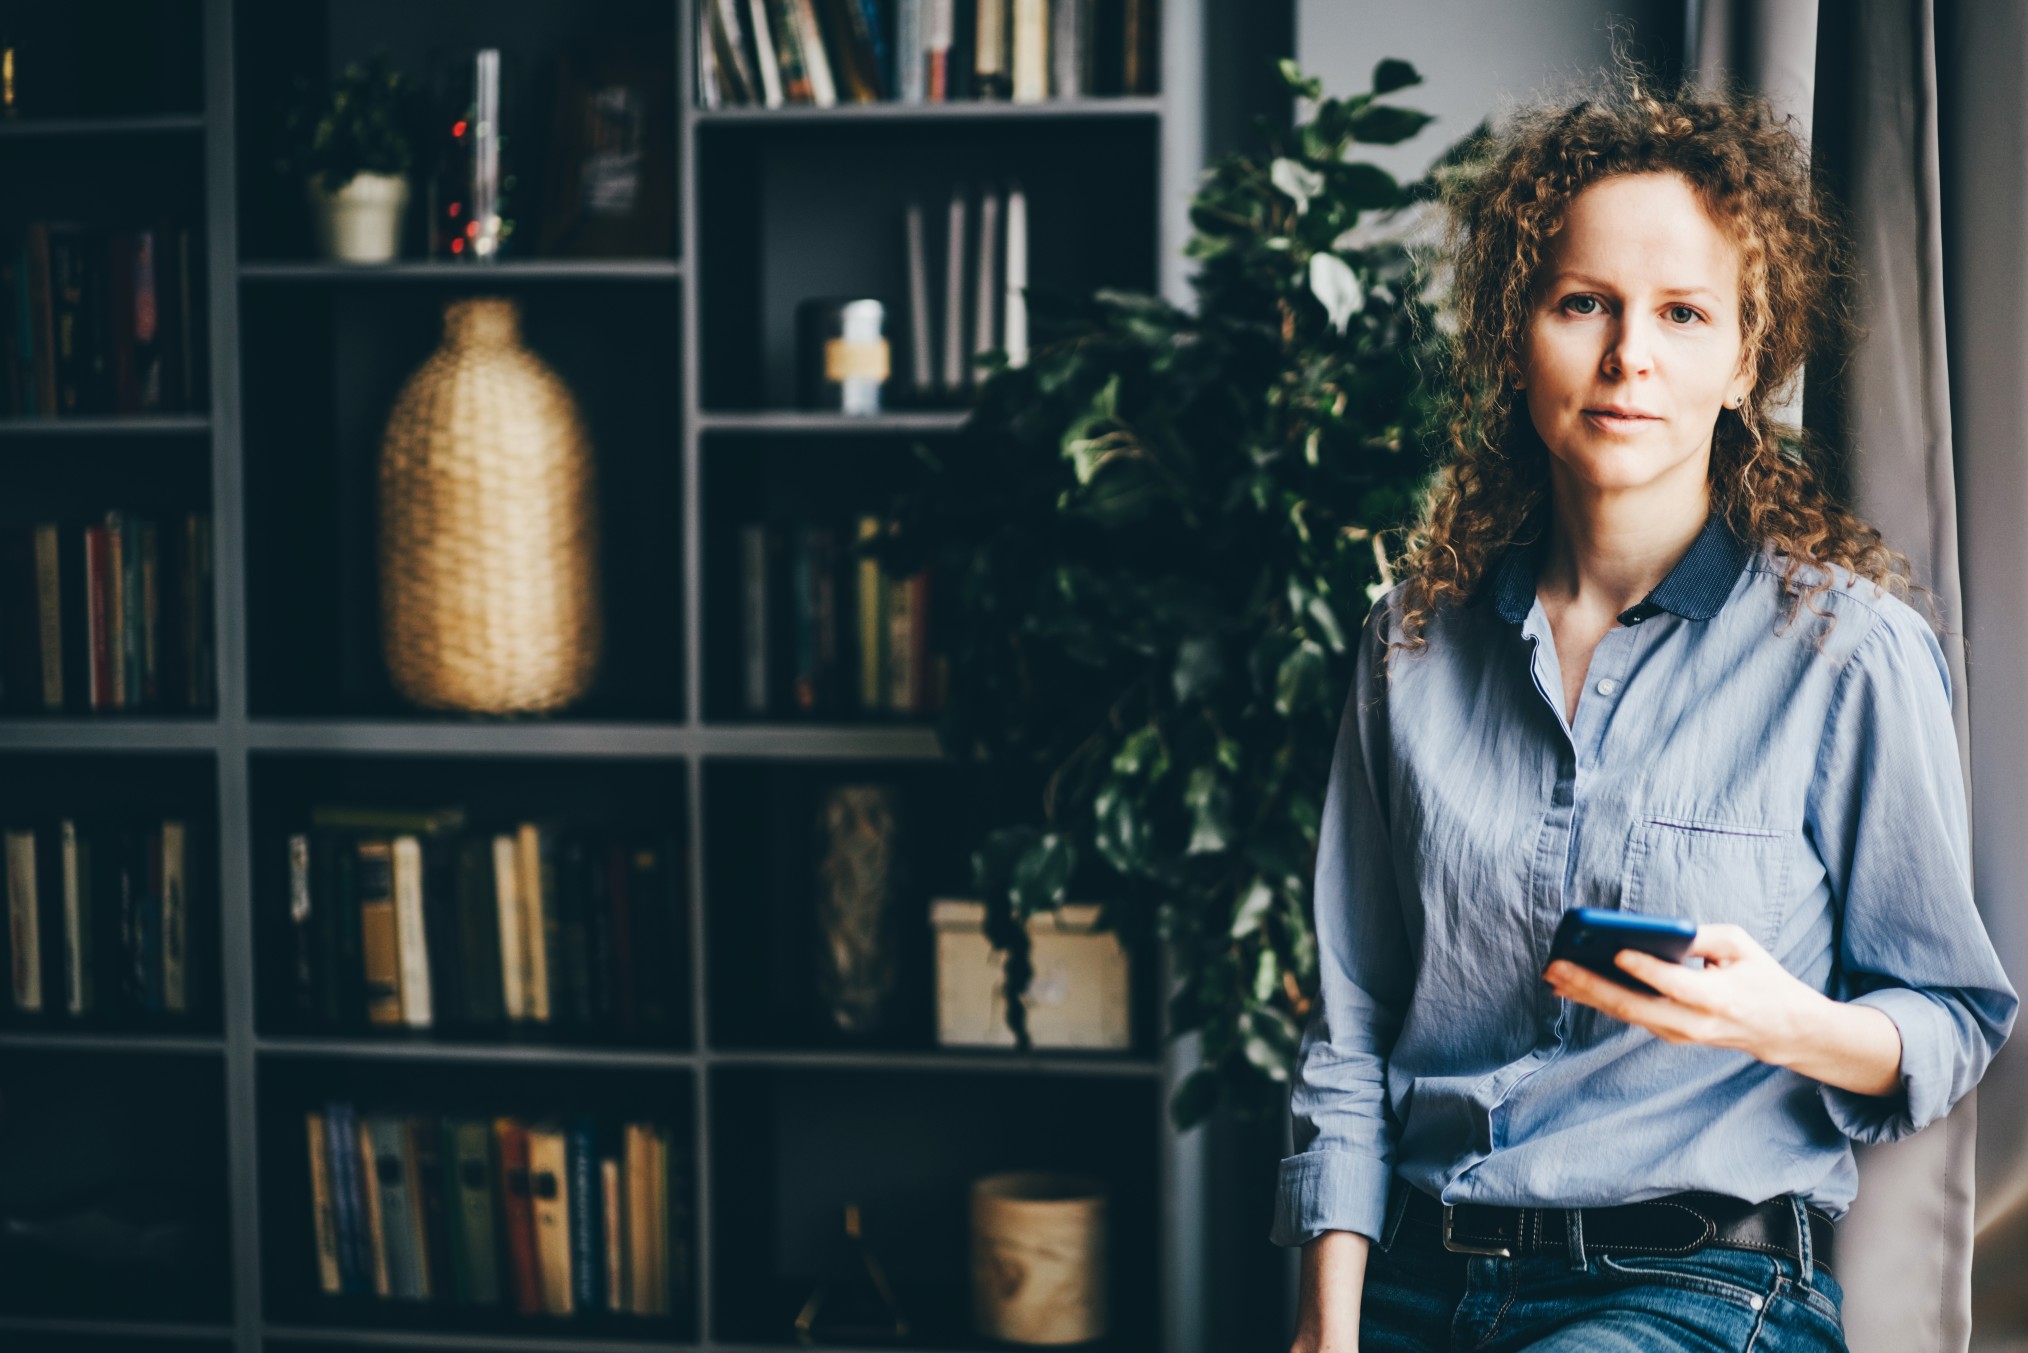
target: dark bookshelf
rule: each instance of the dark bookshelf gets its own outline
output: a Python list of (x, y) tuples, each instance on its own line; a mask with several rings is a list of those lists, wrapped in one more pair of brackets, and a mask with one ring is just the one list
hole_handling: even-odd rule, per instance
[[(85, 1301), (78, 1271), (0, 1283), (0, 1344), (26, 1352), (128, 1349), (574, 1353), (781, 1349), (849, 1186), (917, 1319), (910, 1339), (849, 1347), (964, 1353), (986, 1346), (966, 1318), (964, 1208), (970, 1179), (994, 1169), (1057, 1167), (1099, 1175), (1113, 1198), (1110, 1348), (1185, 1353), (1208, 1347), (1206, 1134), (1174, 1132), (1166, 1106), (1194, 1054), (1161, 1038), (1166, 967), (1146, 937), (1133, 943), (1133, 1046), (1113, 1053), (940, 1047), (934, 1039), (927, 900), (968, 894), (967, 854), (993, 813), (938, 747), (931, 715), (748, 713), (740, 704), (734, 541), (742, 521), (879, 509), (919, 443), (946, 445), (968, 417), (964, 404), (910, 397), (901, 209), (916, 194), (936, 230), (951, 184), (1020, 181), (1029, 199), (1034, 286), (1159, 288), (1180, 302), (1186, 197), (1202, 151), (1201, 0), (1162, 0), (1161, 94), (1042, 102), (702, 109), (695, 94), (695, 0), (305, 0), (85, 0), (50, 10), (40, 41), (75, 73), (97, 21), (140, 34), (167, 70), (144, 80), (74, 79), (79, 95), (0, 125), (0, 157), (17, 187), (0, 221), (171, 212), (191, 223), (205, 302), (204, 400), (192, 413), (0, 419), (0, 470), (14, 523), (103, 501), (210, 512), (214, 531), (216, 708), (0, 716), (0, 799), (78, 815), (131, 810), (186, 819), (205, 864), (192, 912), (196, 1008), (183, 1023), (79, 1027), (0, 1020), (0, 1085), (103, 1121), (149, 1123), (189, 1157), (181, 1221), (219, 1235), (202, 1282), (126, 1274), (113, 1304)], [(666, 833), (680, 848), (668, 1027), (635, 1039), (592, 1028), (327, 1028), (291, 1007), (285, 840), (324, 801), (416, 808), (458, 803), (489, 824), (545, 816)], [(608, 654), (592, 695), (554, 718), (491, 718), (415, 710), (396, 698), (378, 652), (372, 483), (392, 394), (436, 344), (443, 304), (472, 293), (519, 300), (526, 342), (571, 385), (597, 447)], [(665, 1123), (686, 1194), (680, 1302), (667, 1318), (525, 1319), (463, 1307), (325, 1296), (316, 1277), (303, 1113), (336, 1099), (367, 1109), (462, 1116), (586, 1110)], [(484, 44), (503, 49), (524, 246), (491, 267), (427, 259), (414, 202), (399, 262), (355, 267), (316, 258), (298, 202), (270, 173), (271, 137), (296, 72), (328, 73), (381, 47), (410, 72)], [(536, 246), (557, 53), (621, 32), (671, 86), (664, 140), (676, 196), (668, 246), (620, 258), (547, 257)], [(896, 1023), (866, 1042), (824, 1035), (809, 992), (811, 813), (824, 785), (896, 782), (907, 806), (904, 970)], [(795, 407), (792, 338), (795, 301), (814, 293), (878, 295), (887, 303), (896, 372), (883, 413), (858, 419)]]

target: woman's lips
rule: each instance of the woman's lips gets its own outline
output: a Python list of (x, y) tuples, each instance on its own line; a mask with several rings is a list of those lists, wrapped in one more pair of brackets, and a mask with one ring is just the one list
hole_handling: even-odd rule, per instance
[(1585, 409), (1583, 413), (1584, 418), (1594, 427), (1604, 431), (1621, 433), (1637, 431), (1652, 425), (1657, 425), (1663, 420), (1653, 415), (1617, 412), (1599, 409)]

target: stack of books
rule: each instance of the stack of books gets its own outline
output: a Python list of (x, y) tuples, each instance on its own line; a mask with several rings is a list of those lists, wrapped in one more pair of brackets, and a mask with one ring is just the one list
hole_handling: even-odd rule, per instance
[(190, 1009), (189, 954), (190, 864), (186, 824), (176, 818), (141, 825), (63, 817), (50, 824), (5, 827), (7, 928), (4, 937), (11, 980), (11, 1012), (16, 1019), (44, 1023), (76, 1022), (93, 1025), (144, 1022), (159, 1015), (182, 1016)]
[(672, 1132), (659, 1124), (591, 1119), (464, 1118), (385, 1112), (362, 1114), (348, 1101), (306, 1112), (316, 1263), (322, 1293), (503, 1308), (524, 1315), (572, 1316), (591, 1311), (665, 1318), (688, 1303), (690, 1213), (684, 1163), (672, 1160)]
[(936, 103), (972, 99), (1009, 99), (1018, 102), (1154, 92), (1156, 0), (700, 0), (697, 50), (699, 98), (703, 106), (807, 104), (826, 108), (844, 102)]
[(928, 567), (906, 580), (890, 579), (873, 558), (855, 556), (851, 541), (876, 539), (888, 526), (879, 516), (864, 515), (836, 523), (747, 523), (740, 530), (740, 582), (743, 667), (742, 704), (746, 713), (762, 716), (868, 714), (927, 715), (942, 709), (948, 687), (948, 663), (932, 650), (929, 637), (935, 569)]
[(216, 703), (211, 518), (198, 511), (164, 522), (117, 508), (83, 525), (46, 521), (0, 530), (0, 711), (53, 713), (158, 710), (190, 712), (209, 710)]
[(206, 336), (192, 230), (167, 221), (130, 229), (112, 229), (37, 219), (0, 239), (0, 400), (0, 414), (19, 417), (195, 412), (204, 406)]
[(533, 820), (493, 829), (468, 829), (463, 808), (419, 812), (327, 804), (311, 811), (310, 829), (289, 835), (287, 913), (292, 945), (291, 1014), (301, 1025), (330, 1028), (563, 1028), (646, 1038), (667, 1033), (674, 1015), (669, 974), (681, 970), (676, 928), (681, 913), (682, 863), (673, 832), (645, 842)]

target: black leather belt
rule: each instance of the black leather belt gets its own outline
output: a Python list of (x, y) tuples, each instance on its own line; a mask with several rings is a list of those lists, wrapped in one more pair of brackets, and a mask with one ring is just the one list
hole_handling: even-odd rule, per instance
[[(1504, 1207), (1479, 1204), (1444, 1205), (1421, 1190), (1396, 1183), (1410, 1194), (1402, 1225), (1433, 1234), (1453, 1253), (1505, 1256), (1568, 1252), (1567, 1212), (1578, 1211), (1584, 1251), (1682, 1256), (1712, 1245), (1778, 1254), (1800, 1263), (1793, 1206), (1787, 1194), (1756, 1204), (1714, 1193), (1686, 1192), (1630, 1204), (1576, 1209)], [(1828, 1272), (1832, 1265), (1833, 1221), (1813, 1209), (1806, 1209), (1814, 1264)]]

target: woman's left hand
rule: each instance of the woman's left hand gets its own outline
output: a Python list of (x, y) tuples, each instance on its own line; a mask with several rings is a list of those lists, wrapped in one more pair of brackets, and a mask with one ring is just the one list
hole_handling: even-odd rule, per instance
[(1551, 964), (1543, 975), (1557, 994), (1647, 1030), (1670, 1043), (1693, 1043), (1744, 1051), (1762, 1061), (1783, 1063), (1788, 1049), (1803, 1037), (1828, 998), (1789, 974), (1747, 931), (1734, 924), (1700, 925), (1688, 953), (1706, 960), (1702, 969), (1669, 962), (1635, 950), (1620, 950), (1615, 965), (1659, 991), (1659, 996), (1644, 995), (1562, 959)]

